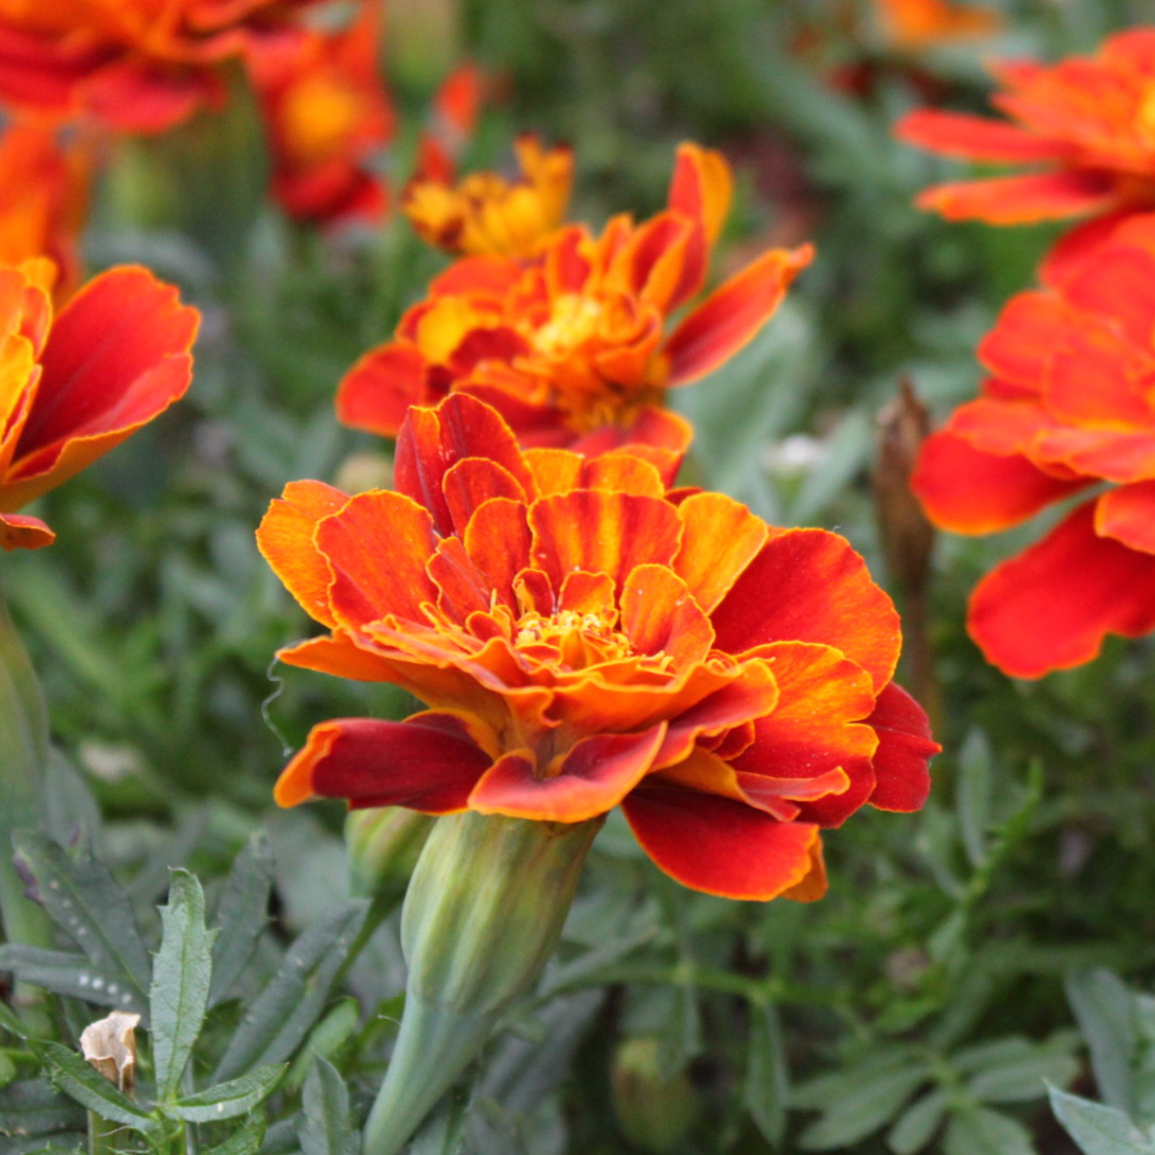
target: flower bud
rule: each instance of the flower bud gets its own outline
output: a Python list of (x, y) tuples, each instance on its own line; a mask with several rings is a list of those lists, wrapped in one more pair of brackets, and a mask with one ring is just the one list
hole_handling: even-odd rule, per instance
[(696, 1114), (696, 1102), (690, 1082), (685, 1072), (681, 1070), (670, 1073), (664, 1070), (661, 1057), (661, 1040), (653, 1036), (641, 1036), (626, 1041), (619, 1046), (614, 1057), (612, 1072), (612, 1101), (619, 1128), (631, 1144), (655, 1155), (664, 1155), (677, 1149), (683, 1142)]
[(345, 839), (349, 862), (351, 893), (356, 896), (370, 897), (393, 890), (399, 899), (411, 875), (430, 830), (436, 820), (428, 815), (397, 807), (352, 810), (346, 818)]
[(108, 1016), (89, 1025), (80, 1035), (80, 1044), (83, 1057), (98, 1071), (122, 1092), (131, 1093), (135, 1084), (137, 1050), (134, 1031), (140, 1020), (139, 1014), (114, 1011)]

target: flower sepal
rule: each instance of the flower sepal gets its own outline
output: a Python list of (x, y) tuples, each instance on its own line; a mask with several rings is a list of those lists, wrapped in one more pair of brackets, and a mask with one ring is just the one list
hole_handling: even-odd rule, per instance
[(504, 1012), (533, 986), (556, 947), (588, 850), (604, 819), (571, 824), (540, 822), (467, 812), (441, 817), (428, 837), (407, 892), (402, 917), (402, 946), (409, 970), (401, 1029), (382, 1087), (365, 1127), (365, 1149), (377, 1155), (394, 1155), (402, 1149), (433, 1106), (482, 1049)]

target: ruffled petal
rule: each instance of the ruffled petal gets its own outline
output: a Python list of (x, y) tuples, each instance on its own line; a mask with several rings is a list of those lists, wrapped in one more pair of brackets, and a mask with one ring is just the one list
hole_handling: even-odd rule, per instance
[(782, 823), (742, 803), (677, 787), (645, 786), (635, 790), (621, 803), (628, 821), (644, 851), (662, 871), (691, 889), (728, 898), (767, 901), (801, 884), (815, 867), (810, 852), (820, 836), (818, 826), (804, 823)]
[(416, 346), (405, 343), (390, 343), (365, 353), (340, 382), (336, 400), (337, 417), (343, 424), (383, 436), (396, 437), (409, 407), (429, 401), (426, 385), (427, 367), (425, 358)]
[(911, 812), (920, 810), (930, 790), (929, 759), (942, 748), (932, 739), (928, 719), (924, 710), (906, 691), (892, 682), (879, 694), (875, 709), (866, 721), (877, 732), (879, 743), (872, 760), (877, 782), (868, 802), (876, 808), (888, 811)]
[(649, 771), (666, 729), (660, 724), (641, 733), (597, 735), (578, 742), (568, 753), (551, 764), (546, 773), (540, 777), (532, 760), (519, 751), (505, 755), (487, 771), (470, 794), (469, 807), (487, 814), (495, 813), (534, 820), (573, 823), (587, 820), (608, 812), (626, 796)]
[(1107, 491), (1096, 500), (1094, 527), (1096, 534), (1119, 542), (1130, 549), (1155, 555), (1155, 480), (1146, 480)]
[(765, 522), (740, 503), (722, 494), (703, 493), (690, 496), (678, 506), (684, 527), (682, 544), (675, 562), (675, 570), (684, 580), (698, 603), (708, 613), (714, 609), (767, 541), (769, 530)]
[(630, 640), (634, 652), (658, 657), (669, 656), (675, 669), (685, 669), (704, 660), (711, 649), (714, 633), (708, 618), (692, 595), (685, 582), (670, 569), (660, 565), (642, 564), (631, 571), (622, 589), (620, 628)]
[(352, 808), (397, 805), (433, 814), (449, 813), (465, 809), (470, 791), (492, 761), (473, 737), (477, 725), (453, 713), (424, 713), (401, 722), (362, 718), (337, 719), (313, 727), (305, 747), (293, 758), (280, 777), (273, 793), (278, 805), (289, 808), (314, 797), (346, 798)]
[(18, 549), (37, 549), (50, 545), (54, 542), (56, 535), (41, 519), (25, 515), (0, 513), (0, 548), (8, 551)]
[(878, 689), (891, 680), (900, 649), (899, 618), (888, 595), (873, 582), (862, 558), (840, 536), (818, 529), (786, 530), (771, 538), (731, 588), (712, 615), (718, 649), (738, 655), (769, 642), (784, 641), (812, 642), (837, 648), (869, 672)]
[(1155, 556), (1129, 549), (1115, 540), (1098, 536), (1094, 528), (1094, 502), (1081, 505), (1041, 541), (995, 569), (977, 587), (970, 600), (968, 628), (987, 660), (1011, 676), (1033, 679), (1053, 670), (1077, 666), (1096, 657), (1108, 632), (1134, 638), (1155, 629)]

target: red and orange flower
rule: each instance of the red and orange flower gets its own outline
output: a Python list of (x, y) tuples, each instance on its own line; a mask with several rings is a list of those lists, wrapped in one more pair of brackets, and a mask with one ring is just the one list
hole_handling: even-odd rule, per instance
[(923, 191), (917, 204), (953, 219), (975, 218), (1001, 225), (1108, 213), (1117, 210), (1138, 211), (1155, 207), (1155, 28), (1137, 28), (1109, 38), (1093, 58), (1073, 57), (1050, 67), (1027, 61), (999, 63), (992, 71), (1004, 88), (991, 101), (1011, 122), (929, 109), (912, 112), (895, 129), (901, 139), (937, 152), (982, 162), (1038, 164), (1041, 169), (1022, 175), (945, 184)]
[(257, 535), (263, 554), (302, 607), (331, 632), (281, 651), (284, 662), (340, 676), (393, 683), (415, 694), (430, 708), (402, 722), (349, 717), (319, 724), (279, 779), (276, 799), (287, 807), (316, 796), (344, 798), (354, 807), (401, 805), (435, 815), (465, 811), (568, 824), (590, 821), (620, 804), (644, 849), (661, 869), (692, 888), (740, 899), (819, 898), (825, 889), (819, 829), (837, 825), (866, 802), (887, 810), (917, 810), (928, 791), (927, 760), (935, 750), (922, 710), (892, 680), (901, 640), (895, 609), (845, 540), (824, 530), (776, 529), (721, 494), (673, 492), (654, 464), (622, 450), (594, 458), (548, 447), (522, 451), (498, 413), (468, 395), (456, 394), (433, 409), (412, 409), (397, 443), (396, 492), (374, 491), (351, 497), (321, 482), (294, 482), (271, 507)]
[(191, 347), (200, 317), (194, 309), (180, 304), (175, 289), (156, 280), (146, 269), (117, 267), (88, 282), (54, 317), (50, 291), (54, 270), (47, 260), (33, 260), (16, 267), (0, 267), (0, 548), (37, 548), (51, 543), (55, 535), (42, 520), (14, 512), (79, 472), (152, 419), (185, 393), (191, 377)]
[(535, 136), (525, 134), (514, 143), (521, 177), (511, 181), (495, 172), (473, 172), (456, 184), (435, 175), (419, 175), (409, 182), (403, 194), (402, 207), (418, 234), (428, 243), (458, 255), (494, 254), (517, 258), (530, 258), (543, 240), (560, 226), (566, 212), (573, 179), (573, 157), (570, 148), (544, 149)]
[(678, 154), (666, 211), (638, 226), (627, 214), (613, 218), (598, 238), (582, 225), (566, 226), (544, 242), (528, 260), (489, 255), (462, 259), (434, 281), (429, 296), (405, 313), (396, 339), (366, 354), (342, 381), (337, 400), (338, 417), (348, 425), (395, 437), (410, 405), (435, 403), (451, 392), (466, 392), (499, 409), (524, 445), (567, 446), (590, 453), (635, 441), (684, 451), (691, 437), (687, 422), (659, 406), (665, 389), (706, 375), (749, 341), (774, 312), (793, 278), (811, 260), (812, 248), (768, 251), (722, 285), (667, 333), (668, 318), (699, 293), (705, 283), (709, 253), (728, 210), (732, 188), (729, 167), (718, 153), (683, 144)]
[(952, 0), (872, 0), (875, 14), (889, 45), (903, 51), (914, 51), (960, 40), (990, 36), (1000, 29), (1002, 21), (997, 12), (985, 6), (974, 4), (960, 4)]
[(201, 105), (218, 101), (224, 92), (219, 66), (229, 58), (246, 57), (268, 48), (279, 49), (286, 39), (302, 34), (297, 22), (301, 10), (316, 0), (125, 0), (0, 0), (0, 103), (63, 118), (86, 112), (115, 129), (137, 132), (159, 132), (187, 118)]
[(1017, 524), (1054, 502), (1096, 485), (1100, 491), (1067, 514), (1041, 541), (996, 568), (977, 587), (970, 602), (969, 629), (989, 660), (1009, 674), (1031, 678), (1095, 658), (1108, 632), (1132, 638), (1155, 630), (1155, 214), (1130, 216), (1094, 248), (1059, 249), (1043, 270), (1043, 288), (1013, 297), (978, 352), (990, 374), (980, 398), (958, 408), (944, 429), (925, 442), (912, 482), (932, 521), (958, 533), (984, 534)]
[(389, 205), (386, 186), (378, 155), (394, 134), (395, 115), (383, 83), (378, 57), (381, 33), (381, 3), (377, 0), (364, 0), (355, 19), (345, 28), (333, 33), (309, 30), (289, 51), (254, 56), (251, 70), (272, 147), (273, 162), (272, 193), (291, 217), (331, 224), (353, 220), (380, 221)]

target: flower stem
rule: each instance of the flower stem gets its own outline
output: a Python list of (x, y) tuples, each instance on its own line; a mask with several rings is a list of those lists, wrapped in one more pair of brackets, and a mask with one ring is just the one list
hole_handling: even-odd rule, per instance
[[(51, 924), (42, 907), (26, 898), (23, 885), (13, 862), (12, 833), (23, 828), (43, 828), (45, 804), (43, 793), (48, 744), (47, 714), (40, 686), (26, 651), (0, 597), (0, 796), (5, 800), (0, 809), (0, 918), (7, 941), (42, 947), (55, 945)], [(22, 985), (17, 986), (15, 1002), (27, 1026), (39, 1033), (47, 1033), (47, 1019), (40, 1004), (43, 995)]]

